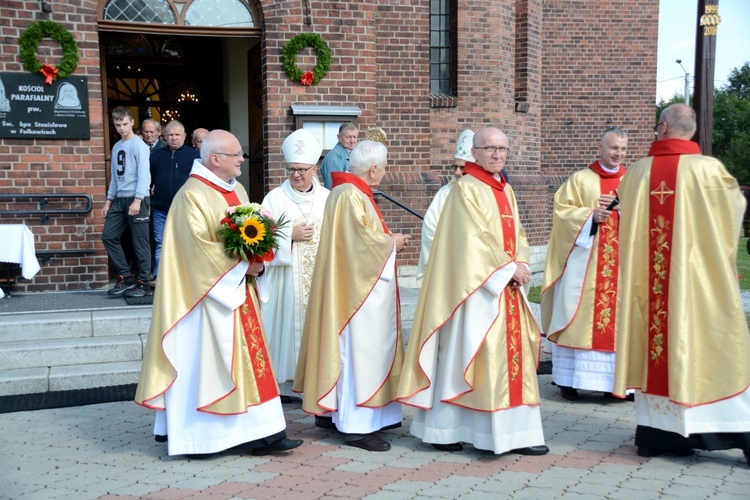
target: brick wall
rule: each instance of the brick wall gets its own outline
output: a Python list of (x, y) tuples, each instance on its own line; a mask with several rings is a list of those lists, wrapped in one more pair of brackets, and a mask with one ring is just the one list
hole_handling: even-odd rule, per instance
[[(0, 224), (25, 223), (35, 234), (36, 250), (61, 250), (96, 249), (95, 255), (52, 257), (32, 281), (17, 288), (28, 291), (53, 290), (72, 290), (101, 287), (108, 282), (106, 253), (99, 239), (104, 220), (98, 215), (106, 195), (104, 164), (104, 129), (102, 121), (102, 91), (96, 17), (97, 0), (55, 0), (53, 14), (41, 12), (41, 2), (36, 1), (5, 1), (0, 8), (2, 19), (0, 46), (0, 72), (25, 72), (20, 62), (18, 38), (31, 23), (42, 20), (51, 20), (63, 25), (77, 42), (80, 56), (75, 75), (88, 77), (88, 95), (91, 135), (91, 140), (0, 139), (0, 193), (26, 194), (59, 193), (86, 193), (94, 199), (94, 211), (84, 216), (69, 215), (51, 216), (48, 223), (41, 223), (39, 216), (0, 215)], [(37, 56), (45, 62), (58, 65), (63, 53), (57, 41), (43, 38)], [(69, 205), (50, 199), (49, 209), (68, 209)], [(27, 199), (21, 200), (27, 208), (35, 209), (40, 207)]]
[[(593, 2), (578, 0), (457, 0), (457, 95), (452, 108), (431, 107), (429, 95), (429, 0), (390, 0), (386, 3), (295, 0), (253, 0), (264, 31), (262, 43), (265, 164), (267, 191), (279, 185), (285, 177), (281, 143), (294, 128), (291, 104), (359, 106), (363, 112), (358, 122), (363, 133), (375, 126), (385, 129), (389, 140), (389, 172), (379, 188), (423, 213), (440, 185), (452, 176), (449, 168), (459, 132), (493, 124), (506, 132), (510, 141), (508, 168), (531, 244), (540, 248), (547, 242), (551, 220), (551, 196), (568, 174), (595, 159), (597, 138), (610, 123), (630, 132), (630, 160), (644, 154), (650, 141), (655, 88), (658, 3), (648, 0)], [(35, 20), (50, 19), (65, 25), (77, 40), (82, 55), (76, 74), (88, 76), (92, 139), (87, 141), (0, 140), (0, 192), (86, 192), (94, 198), (95, 211), (100, 210), (105, 197), (104, 132), (95, 0), (57, 0), (51, 15), (42, 13), (39, 1), (1, 3), (0, 13), (3, 17), (0, 71), (21, 71), (17, 40), (23, 29)], [(24, 222), (33, 229), (38, 248), (95, 248), (95, 257), (54, 258), (24, 289), (29, 291), (99, 288), (107, 282), (107, 257), (99, 239), (104, 221), (96, 212), (83, 217), (59, 217), (41, 225), (37, 219), (0, 215), (0, 223)], [(306, 87), (290, 81), (281, 66), (281, 47), (295, 35), (306, 31), (320, 34), (332, 50), (331, 72), (317, 85)], [(382, 199), (379, 203), (392, 230), (411, 234), (413, 243), (400, 256), (400, 264), (416, 264), (421, 221)], [(300, 67), (310, 68), (317, 62), (313, 50), (305, 49), (297, 56)], [(55, 42), (44, 41), (39, 54), (54, 60), (60, 52)]]

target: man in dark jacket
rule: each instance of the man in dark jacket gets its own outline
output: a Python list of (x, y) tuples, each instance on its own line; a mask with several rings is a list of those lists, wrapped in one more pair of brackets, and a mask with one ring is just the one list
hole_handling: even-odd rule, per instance
[(170, 121), (165, 128), (168, 147), (154, 150), (150, 156), (150, 166), (152, 186), (151, 206), (152, 210), (152, 221), (154, 241), (154, 257), (153, 276), (157, 276), (165, 224), (168, 210), (175, 195), (189, 177), (194, 160), (200, 158), (199, 153), (196, 149), (185, 145), (186, 133), (183, 125), (178, 121)]

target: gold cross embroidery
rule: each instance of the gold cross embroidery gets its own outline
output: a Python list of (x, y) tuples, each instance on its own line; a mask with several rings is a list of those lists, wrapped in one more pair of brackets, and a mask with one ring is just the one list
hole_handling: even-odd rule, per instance
[(664, 205), (664, 200), (670, 195), (674, 194), (674, 191), (669, 189), (663, 180), (659, 186), (658, 186), (657, 190), (652, 191), (650, 194), (658, 197), (660, 204)]
[(503, 223), (507, 223), (509, 227), (511, 227), (513, 222), (513, 216), (511, 212), (509, 207), (505, 207), (505, 211), (501, 216), (502, 220), (503, 218)]

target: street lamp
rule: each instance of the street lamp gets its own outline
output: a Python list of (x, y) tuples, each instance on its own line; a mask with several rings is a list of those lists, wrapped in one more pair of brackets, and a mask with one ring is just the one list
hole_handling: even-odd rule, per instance
[(677, 59), (675, 63), (678, 63), (684, 72), (685, 73), (684, 96), (684, 104), (689, 105), (689, 74), (682, 65), (681, 63), (682, 63), (681, 59)]

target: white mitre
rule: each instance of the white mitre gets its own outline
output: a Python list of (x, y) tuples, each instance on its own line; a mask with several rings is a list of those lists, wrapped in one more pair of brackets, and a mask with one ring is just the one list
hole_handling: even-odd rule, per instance
[(317, 164), (322, 152), (322, 147), (318, 141), (312, 133), (303, 129), (299, 129), (288, 136), (284, 141), (282, 145), (282, 151), (288, 164), (297, 163), (311, 165)]
[(454, 157), (456, 159), (472, 162), (476, 162), (471, 152), (473, 145), (474, 132), (467, 129), (461, 133), (456, 144), (456, 151)]

